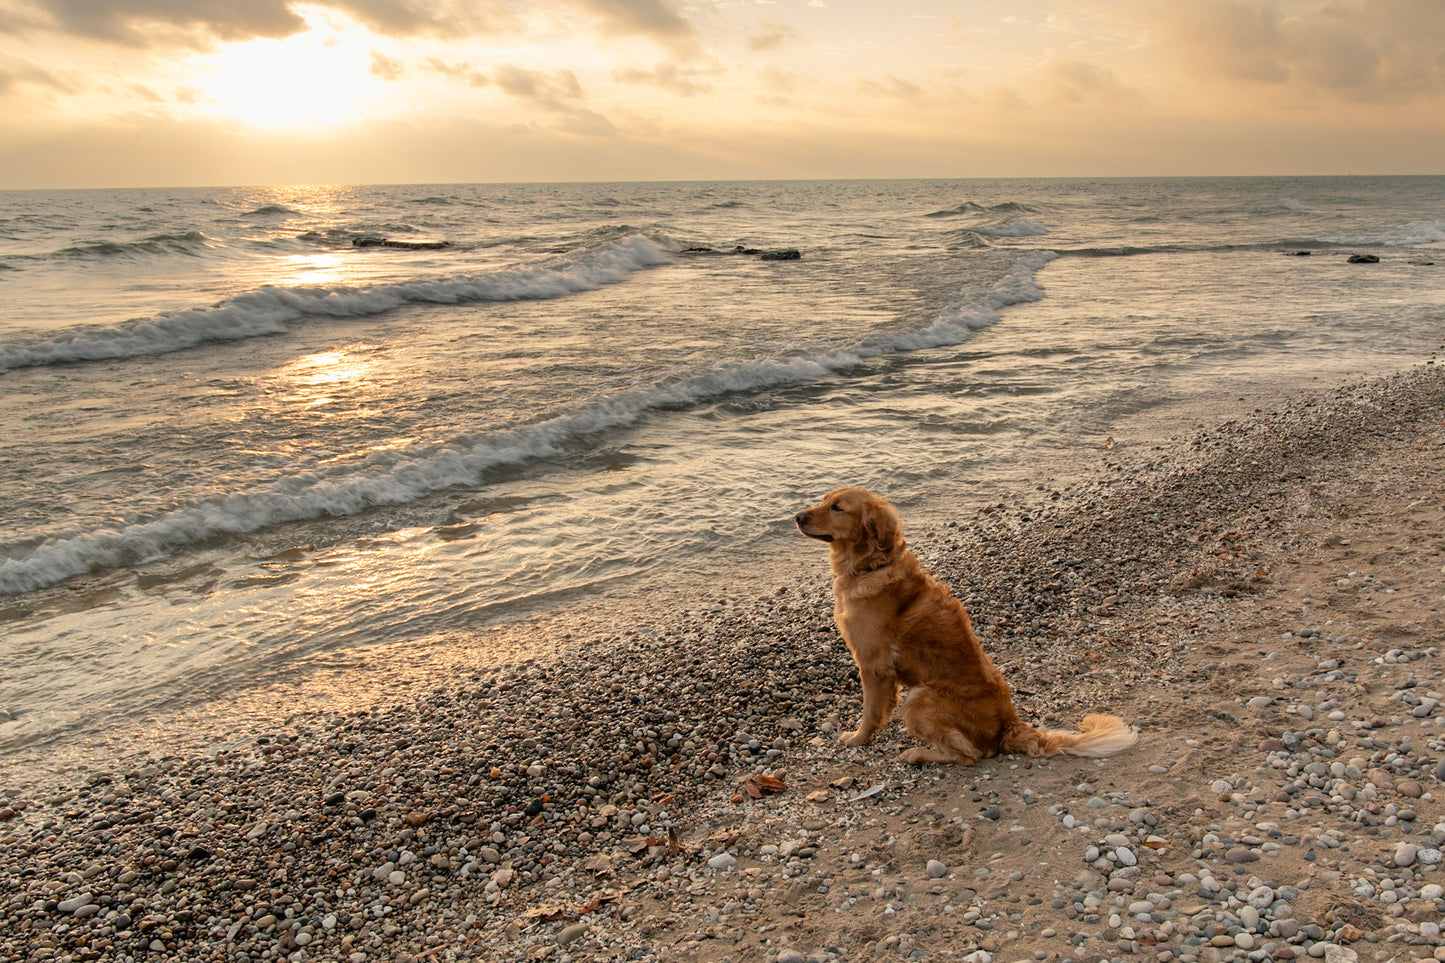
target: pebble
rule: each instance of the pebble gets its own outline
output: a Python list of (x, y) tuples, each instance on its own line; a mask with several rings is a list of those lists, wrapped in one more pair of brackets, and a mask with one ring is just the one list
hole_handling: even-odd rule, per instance
[(948, 874), (948, 865), (939, 860), (933, 859), (928, 861), (926, 868), (927, 876), (932, 879), (940, 879)]

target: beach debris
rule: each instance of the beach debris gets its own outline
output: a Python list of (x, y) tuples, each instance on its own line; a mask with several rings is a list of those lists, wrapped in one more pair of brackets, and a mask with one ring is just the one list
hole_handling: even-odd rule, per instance
[(880, 782), (863, 790), (852, 797), (849, 802), (857, 802), (875, 796), (882, 792), (885, 787), (884, 783)]

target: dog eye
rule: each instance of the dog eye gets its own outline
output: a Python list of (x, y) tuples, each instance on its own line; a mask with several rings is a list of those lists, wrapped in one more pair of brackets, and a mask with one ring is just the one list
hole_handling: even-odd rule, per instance
[(831, 510), (835, 512), (840, 512), (843, 510), (840, 503), (835, 503), (831, 506)]

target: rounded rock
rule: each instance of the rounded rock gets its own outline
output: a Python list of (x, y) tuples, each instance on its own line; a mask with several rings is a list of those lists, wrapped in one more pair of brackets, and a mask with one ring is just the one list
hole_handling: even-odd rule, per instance
[(574, 942), (587, 934), (589, 930), (588, 924), (579, 922), (570, 925), (560, 931), (557, 937), (557, 941), (558, 945), (567, 945)]

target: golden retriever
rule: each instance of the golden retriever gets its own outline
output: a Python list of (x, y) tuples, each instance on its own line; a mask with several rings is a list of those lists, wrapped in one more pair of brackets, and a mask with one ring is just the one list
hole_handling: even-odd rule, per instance
[(908, 749), (900, 758), (909, 763), (944, 762), (968, 765), (998, 753), (1019, 753), (1034, 757), (1061, 753), (1089, 757), (1111, 756), (1133, 746), (1139, 734), (1115, 715), (1089, 715), (1083, 719), (1080, 732), (1036, 729), (1020, 720), (1007, 682), (980, 646), (964, 606), (950, 594), (949, 588), (926, 572), (902, 537), (900, 515), (888, 501), (861, 488), (843, 488), (829, 493), (818, 506), (799, 512), (794, 519), (803, 534), (829, 543), (837, 626), (858, 668), (863, 691), (862, 717), (857, 729), (840, 737), (849, 746), (864, 746), (894, 715), (900, 686), (908, 687), (901, 711), (906, 728), (926, 746)]

